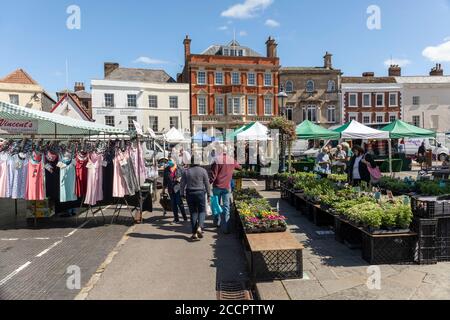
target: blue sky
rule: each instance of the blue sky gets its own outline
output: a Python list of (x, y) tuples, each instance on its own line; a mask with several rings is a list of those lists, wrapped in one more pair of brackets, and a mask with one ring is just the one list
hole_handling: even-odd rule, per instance
[[(232, 39), (234, 34), (240, 43), (251, 47), (261, 53), (265, 53), (265, 41), (269, 35), (275, 37), (279, 45), (278, 52), (283, 66), (313, 66), (322, 65), (322, 58), (326, 50), (334, 54), (333, 64), (347, 75), (359, 75), (365, 71), (373, 71), (378, 75), (386, 75), (385, 61), (391, 58), (403, 64), (403, 75), (416, 75), (427, 74), (436, 61), (442, 63), (446, 74), (450, 74), (450, 0), (409, 1), (405, 0), (314, 0), (198, 0), (188, 1), (180, 0), (158, 1), (130, 0), (125, 1), (101, 0), (17, 0), (0, 2), (0, 37), (4, 46), (0, 52), (0, 77), (18, 68), (24, 68), (51, 93), (66, 87), (65, 65), (67, 59), (69, 63), (69, 88), (76, 80), (89, 84), (91, 79), (101, 79), (103, 75), (103, 62), (108, 61), (119, 62), (122, 66), (164, 69), (174, 77), (181, 71), (183, 62), (183, 38), (188, 33), (192, 39), (192, 52), (199, 53), (212, 44), (226, 43)], [(70, 5), (78, 5), (81, 10), (81, 30), (70, 30), (65, 26), (69, 15), (65, 12)], [(377, 5), (381, 10), (381, 30), (371, 30), (367, 29), (367, 8), (371, 5)]]

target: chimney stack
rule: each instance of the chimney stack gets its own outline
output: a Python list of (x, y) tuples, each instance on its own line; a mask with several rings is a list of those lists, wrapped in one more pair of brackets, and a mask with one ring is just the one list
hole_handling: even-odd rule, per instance
[(441, 64), (436, 64), (436, 66), (435, 67), (431, 69), (430, 74), (430, 76), (443, 76), (444, 69), (443, 71)]
[(391, 77), (401, 77), (401, 67), (398, 65), (390, 65), (389, 69), (388, 70), (388, 75)]
[(270, 58), (276, 58), (277, 56), (277, 46), (278, 46), (274, 39), (271, 37), (270, 36), (266, 42), (267, 52), (267, 57)]
[(324, 68), (327, 69), (332, 69), (332, 54), (331, 54), (328, 52), (327, 51), (324, 57)]
[(85, 87), (83, 82), (76, 82), (74, 88), (74, 92), (83, 91), (85, 91)]
[(104, 65), (104, 77), (106, 78), (114, 71), (119, 68), (119, 64), (117, 63), (105, 62)]
[(362, 76), (367, 78), (368, 77), (373, 77), (375, 76), (374, 72), (364, 72), (362, 75)]
[(186, 37), (183, 42), (184, 46), (185, 58), (186, 61), (188, 58), (191, 54), (191, 40), (187, 34)]

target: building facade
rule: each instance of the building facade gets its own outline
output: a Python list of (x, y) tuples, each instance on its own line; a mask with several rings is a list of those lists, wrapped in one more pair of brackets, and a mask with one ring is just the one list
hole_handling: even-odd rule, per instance
[(94, 120), (100, 123), (128, 130), (134, 130), (133, 120), (138, 122), (145, 129), (150, 128), (156, 133), (166, 132), (173, 127), (185, 131), (189, 130), (189, 84), (177, 83), (163, 70), (136, 69), (122, 68), (116, 63), (105, 63), (104, 67), (105, 73), (103, 80), (92, 80), (91, 84), (92, 90), (92, 111)]
[(56, 102), (27, 72), (22, 69), (18, 69), (8, 75), (0, 80), (0, 101), (6, 102), (25, 107), (38, 110), (50, 112)]
[(58, 101), (62, 99), (67, 94), (71, 94), (71, 97), (78, 100), (79, 105), (88, 113), (91, 118), (92, 116), (92, 98), (91, 94), (87, 91), (86, 91), (84, 83), (80, 82), (76, 82), (74, 86), (74, 91), (64, 90), (57, 92), (57, 97)]
[(284, 91), (288, 96), (285, 101), (284, 112), (287, 118), (299, 124), (305, 120), (309, 120), (325, 127), (330, 127), (341, 123), (341, 106), (339, 90), (341, 81), (341, 71), (332, 67), (332, 55), (327, 52), (324, 58), (324, 63), (323, 67), (284, 67), (280, 69), (280, 85)]
[(450, 133), (450, 76), (444, 76), (442, 67), (438, 64), (431, 71), (429, 76), (425, 76), (397, 77), (396, 80), (402, 87), (404, 117), (404, 121), (423, 128), (430, 129), (443, 133)]
[(77, 95), (73, 93), (65, 93), (60, 99), (52, 109), (51, 112), (57, 114), (69, 117), (78, 120), (93, 121), (92, 117), (87, 111), (85, 105), (82, 105)]
[(371, 72), (367, 72), (363, 73), (362, 77), (342, 77), (341, 95), (342, 99), (343, 113), (342, 117), (344, 123), (355, 120), (369, 126), (380, 128), (398, 119), (402, 119), (402, 86), (398, 84), (394, 75), (398, 74), (398, 66), (391, 66), (389, 76), (385, 77), (377, 77)]
[(185, 64), (183, 73), (178, 76), (178, 82), (190, 84), (191, 126), (191, 130), (196, 132), (201, 129), (210, 131), (214, 129), (223, 132), (229, 129), (233, 129), (254, 121), (258, 121), (268, 124), (274, 116), (278, 114), (278, 103), (277, 99), (279, 75), (279, 59), (277, 55), (277, 45), (274, 39), (269, 38), (266, 43), (267, 55), (263, 56), (251, 49), (240, 45), (237, 41), (233, 41), (226, 45), (213, 45), (200, 54), (191, 54), (191, 40), (188, 36), (184, 41), (185, 57)]

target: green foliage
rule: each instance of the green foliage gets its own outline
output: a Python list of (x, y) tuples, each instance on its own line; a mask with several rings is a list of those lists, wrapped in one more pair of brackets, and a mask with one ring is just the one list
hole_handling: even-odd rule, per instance
[(279, 130), (281, 134), (285, 135), (288, 141), (295, 141), (297, 138), (295, 130), (296, 130), (296, 127), (294, 122), (290, 121), (283, 117), (276, 117), (271, 121), (269, 125), (268, 124), (269, 129), (275, 130)]

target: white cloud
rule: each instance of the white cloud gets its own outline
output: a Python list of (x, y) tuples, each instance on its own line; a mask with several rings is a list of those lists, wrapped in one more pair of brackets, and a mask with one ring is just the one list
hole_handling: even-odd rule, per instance
[(397, 65), (401, 67), (407, 66), (408, 65), (412, 63), (409, 59), (400, 59), (394, 58), (392, 59), (388, 59), (384, 61), (384, 65), (388, 67), (391, 65)]
[(243, 30), (244, 31), (240, 31), (239, 34), (239, 36), (243, 37), (248, 35), (248, 33), (247, 32)]
[(271, 19), (267, 19), (265, 23), (266, 26), (270, 27), (275, 28), (280, 26), (280, 23), (278, 21)]
[(436, 46), (430, 46), (424, 49), (422, 53), (422, 55), (428, 59), (433, 62), (450, 62), (450, 39), (446, 38), (443, 43), (440, 44)]
[(245, 19), (252, 18), (258, 15), (262, 11), (270, 6), (275, 0), (245, 0), (244, 3), (239, 3), (232, 6), (226, 10), (221, 13), (221, 16), (230, 18), (239, 19)]
[(162, 64), (166, 64), (169, 62), (163, 60), (155, 59), (149, 57), (143, 56), (142, 56), (133, 61), (135, 62), (134, 63), (138, 64), (155, 65)]
[(218, 28), (219, 30), (224, 31), (228, 30), (228, 26), (222, 26)]

